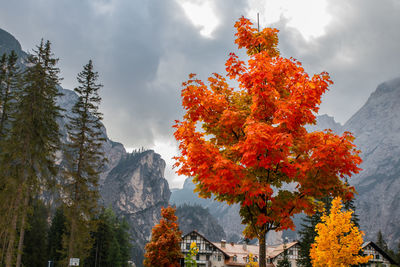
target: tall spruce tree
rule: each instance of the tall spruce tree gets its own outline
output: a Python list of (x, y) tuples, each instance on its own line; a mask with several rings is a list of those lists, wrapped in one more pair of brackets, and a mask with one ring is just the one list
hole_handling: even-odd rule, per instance
[(0, 141), (5, 139), (7, 136), (9, 128), (10, 128), (11, 118), (14, 111), (13, 109), (13, 105), (15, 102), (15, 95), (20, 79), (21, 74), (20, 69), (17, 63), (18, 57), (16, 53), (13, 50), (9, 55), (3, 54), (3, 55), (0, 61), (0, 120)]
[(130, 251), (131, 247), (129, 235), (129, 227), (125, 220), (119, 220), (111, 209), (107, 208), (99, 215), (97, 231), (92, 233), (95, 240), (89, 256), (86, 260), (85, 265), (86, 266), (94, 267), (99, 266), (128, 267), (128, 262), (130, 259)]
[(72, 115), (69, 119), (67, 126), (69, 142), (66, 147), (65, 152), (65, 178), (63, 187), (64, 193), (65, 213), (67, 221), (67, 230), (68, 234), (64, 241), (64, 249), (68, 258), (76, 257), (82, 260), (86, 258), (92, 245), (90, 232), (94, 230), (93, 220), (92, 219), (97, 211), (97, 204), (99, 196), (98, 189), (98, 183), (99, 175), (105, 162), (102, 146), (104, 139), (101, 129), (102, 125), (101, 123), (102, 115), (98, 110), (101, 99), (97, 91), (103, 86), (97, 82), (98, 78), (98, 73), (93, 70), (93, 64), (91, 60), (84, 67), (83, 71), (78, 74), (77, 79), (80, 85), (73, 90), (78, 94), (78, 100), (72, 110)]
[(386, 252), (388, 252), (389, 249), (387, 243), (384, 238), (382, 233), (380, 229), (377, 234), (377, 239), (376, 243), (380, 248)]
[[(21, 73), (18, 67), (17, 62), (18, 57), (13, 50), (10, 55), (3, 54), (0, 60), (0, 162), (1, 162), (3, 147), (7, 142), (11, 119), (14, 111), (13, 106), (15, 103), (15, 92), (17, 89), (17, 84), (20, 79)], [(13, 208), (9, 204), (9, 199), (13, 192), (8, 184), (10, 178), (0, 174), (0, 265), (3, 260), (8, 240), (8, 232), (10, 224), (10, 212)]]
[[(31, 203), (31, 198), (39, 194), (41, 190), (54, 183), (57, 168), (55, 162), (55, 153), (59, 146), (60, 134), (56, 120), (60, 115), (60, 109), (57, 105), (56, 98), (60, 95), (57, 87), (60, 81), (59, 70), (56, 66), (58, 59), (54, 58), (49, 40), (44, 44), (43, 39), (34, 54), (29, 56), (27, 60), (27, 67), (22, 75), (22, 85), (18, 88), (15, 106), (16, 110), (14, 115), (15, 119), (12, 124), (7, 142), (3, 143), (0, 172), (7, 185), (3, 191), (6, 195), (10, 196), (7, 203), (10, 211), (7, 215), (9, 222), (6, 239), (4, 263), (6, 267), (13, 265), (19, 267), (21, 263), (27, 214)], [(19, 233), (19, 239), (17, 244), (17, 233)]]
[(22, 262), (23, 266), (35, 267), (39, 267), (46, 266), (48, 261), (47, 255), (48, 229), (48, 224), (47, 220), (49, 215), (48, 209), (42, 200), (37, 198), (32, 201), (33, 205), (33, 209), (28, 215), (27, 225), (28, 225), (25, 236), (24, 243), (24, 252), (22, 256)]
[(63, 253), (62, 255), (63, 243), (63, 236), (66, 235), (66, 220), (62, 206), (57, 208), (57, 209), (52, 220), (48, 235), (48, 240), (47, 242), (48, 246), (47, 250), (48, 260), (52, 261), (55, 267), (61, 267), (62, 265)]

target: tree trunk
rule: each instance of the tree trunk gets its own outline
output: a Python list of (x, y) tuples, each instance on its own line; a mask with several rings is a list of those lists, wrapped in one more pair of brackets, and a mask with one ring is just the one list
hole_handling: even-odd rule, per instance
[(259, 239), (259, 267), (266, 267), (266, 237), (267, 231), (264, 229), (263, 229), (260, 234)]
[(5, 263), (5, 267), (11, 267), (13, 259), (15, 246), (14, 244), (16, 236), (16, 231), (18, 218), (19, 208), (19, 202), (22, 196), (21, 197), (22, 191), (22, 189), (19, 189), (13, 207), (12, 214), (12, 218), (10, 226), (9, 236), (9, 240), (7, 248)]
[(28, 195), (26, 195), (24, 200), (24, 204), (21, 222), (20, 230), (20, 234), (17, 253), (16, 267), (20, 267), (21, 265), (22, 256), (24, 239), (25, 229), (25, 223), (27, 212), (27, 208), (29, 203), (29, 199)]
[(15, 210), (14, 209), (13, 219), (12, 217), (11, 227), (9, 235), (10, 236), (9, 240), (6, 254), (5, 267), (11, 267), (14, 253), (14, 245), (16, 234), (16, 228), (18, 216), (18, 212)]

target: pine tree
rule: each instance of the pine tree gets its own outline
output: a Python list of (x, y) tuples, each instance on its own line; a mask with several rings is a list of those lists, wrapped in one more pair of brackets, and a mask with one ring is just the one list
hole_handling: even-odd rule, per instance
[(47, 241), (48, 246), (47, 250), (48, 256), (48, 260), (51, 260), (55, 265), (53, 266), (62, 266), (61, 261), (63, 257), (62, 252), (63, 244), (62, 239), (66, 232), (66, 219), (64, 214), (63, 207), (59, 207), (56, 211), (54, 216), (52, 220), (48, 235), (48, 243)]
[[(10, 126), (11, 117), (13, 112), (12, 105), (15, 101), (14, 97), (17, 83), (20, 77), (20, 72), (17, 66), (17, 57), (14, 51), (9, 55), (3, 54), (0, 60), (0, 157), (5, 143), (8, 141), (4, 140), (7, 138)], [(10, 188), (9, 182), (9, 178), (4, 175), (0, 175), (0, 263), (2, 262), (8, 241), (8, 236), (7, 238), (10, 222), (10, 212), (12, 208), (9, 204), (9, 199), (13, 192)]]
[(29, 213), (27, 223), (28, 226), (26, 232), (24, 242), (24, 253), (22, 257), (22, 262), (23, 266), (36, 267), (41, 267), (47, 265), (47, 251), (46, 253), (48, 238), (48, 225), (47, 220), (49, 213), (47, 208), (41, 199), (33, 199), (33, 210)]
[(169, 207), (161, 209), (161, 215), (162, 217), (159, 224), (155, 225), (152, 230), (151, 241), (146, 244), (145, 248), (146, 252), (144, 256), (145, 258), (144, 262), (144, 266), (149, 267), (176, 267), (180, 266), (179, 259), (183, 256), (180, 249), (181, 233), (177, 222), (177, 218), (175, 214), (175, 208), (169, 206)]
[[(7, 230), (6, 255), (4, 261), (6, 267), (10, 267), (17, 254), (15, 266), (20, 267), (23, 247), (27, 213), (29, 209), (30, 200), (38, 195), (42, 189), (47, 188), (53, 184), (57, 170), (55, 162), (55, 153), (59, 146), (59, 129), (56, 120), (60, 115), (60, 109), (56, 103), (56, 98), (60, 95), (57, 88), (60, 80), (58, 76), (59, 70), (56, 66), (58, 59), (54, 58), (49, 40), (44, 44), (43, 39), (34, 54), (28, 57), (27, 69), (22, 73), (22, 84), (17, 93), (16, 109), (8, 140), (2, 147), (1, 168), (0, 173), (8, 186), (2, 192), (9, 196), (8, 203), (11, 212), (7, 214), (9, 221), (9, 226)], [(17, 229), (19, 233), (17, 249), (15, 249), (16, 245)]]
[(377, 234), (377, 239), (376, 243), (378, 247), (379, 247), (386, 252), (388, 252), (389, 249), (387, 243), (384, 238), (382, 233), (380, 229)]
[[(353, 211), (351, 220), (354, 224), (355, 226), (359, 228), (360, 227), (359, 223), (359, 219), (357, 214), (356, 211), (356, 207), (354, 201), (355, 201), (355, 197), (353, 197), (353, 198), (345, 200), (343, 204), (344, 210), (349, 211)], [(346, 186), (350, 186), (346, 178), (345, 184)]]
[(93, 233), (93, 236), (95, 241), (91, 250), (90, 255), (85, 262), (85, 266), (94, 266), (92, 267), (100, 266), (127, 267), (130, 256), (129, 252), (131, 248), (128, 230), (129, 229), (126, 221), (118, 219), (112, 210), (108, 208), (101, 213), (98, 219), (98, 224), (97, 231)]
[(90, 232), (95, 226), (92, 219), (97, 211), (98, 206), (97, 204), (99, 196), (98, 189), (98, 179), (104, 163), (104, 154), (102, 150), (102, 143), (104, 140), (101, 129), (102, 125), (101, 123), (102, 115), (98, 110), (101, 99), (97, 91), (103, 86), (97, 83), (98, 73), (93, 70), (93, 64), (91, 60), (84, 67), (83, 71), (78, 74), (77, 79), (79, 83), (78, 87), (74, 89), (78, 96), (78, 100), (72, 110), (72, 114), (67, 125), (68, 137), (70, 141), (67, 145), (65, 151), (65, 177), (63, 187), (63, 191), (65, 207), (65, 213), (67, 220), (68, 235), (65, 240), (64, 247), (67, 256), (70, 258), (74, 257), (83, 259), (87, 257), (92, 244)]
[(10, 127), (11, 119), (13, 112), (13, 105), (15, 101), (15, 93), (17, 89), (21, 74), (20, 70), (17, 64), (18, 56), (13, 50), (10, 55), (3, 54), (3, 55), (0, 61), (0, 120), (0, 141), (6, 138)]

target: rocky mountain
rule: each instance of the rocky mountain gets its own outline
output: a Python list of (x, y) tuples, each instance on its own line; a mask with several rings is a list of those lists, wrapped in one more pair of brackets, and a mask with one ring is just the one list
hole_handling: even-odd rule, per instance
[(111, 206), (119, 217), (123, 217), (129, 222), (134, 248), (133, 256), (138, 267), (143, 262), (144, 246), (150, 239), (151, 229), (159, 220), (161, 207), (166, 207), (171, 194), (167, 181), (164, 177), (165, 162), (160, 155), (151, 150), (141, 152), (123, 155), (121, 159), (118, 163), (108, 174), (102, 185), (100, 190), (105, 206)]
[(183, 204), (185, 205), (178, 206), (175, 213), (178, 218), (179, 228), (182, 232), (182, 234), (186, 234), (194, 230), (195, 230), (201, 234), (209, 240), (215, 242), (220, 242), (222, 239), (226, 240), (226, 235), (223, 228), (219, 224), (215, 218), (215, 217), (210, 214), (208, 209), (204, 208), (199, 205), (193, 205)]
[[(150, 238), (152, 227), (160, 220), (160, 212), (161, 206), (167, 206), (170, 195), (168, 183), (164, 176), (165, 163), (160, 155), (151, 150), (132, 153), (127, 153), (122, 144), (113, 141), (108, 138), (104, 125), (102, 128), (103, 136), (106, 140), (103, 144), (103, 150), (108, 161), (102, 171), (99, 182), (101, 197), (101, 201), (104, 206), (111, 206), (117, 215), (126, 219), (130, 226), (130, 231), (133, 244), (133, 259), (137, 266), (142, 266), (144, 247), (147, 242)], [(66, 140), (66, 129), (67, 117), (72, 115), (71, 110), (77, 99), (78, 98), (74, 91), (58, 87), (61, 94), (57, 101), (60, 107), (64, 109), (64, 117), (58, 119), (61, 133), (64, 143)], [(18, 41), (10, 34), (0, 28), (0, 56), (4, 53), (10, 53), (13, 49), (20, 57), (19, 62), (23, 68), (24, 59), (27, 55), (22, 49)], [(62, 154), (58, 152), (59, 162), (62, 162)]]
[(316, 125), (309, 125), (306, 127), (309, 132), (315, 131), (319, 131), (327, 129), (331, 129), (333, 132), (337, 133), (341, 133), (342, 131), (343, 126), (339, 123), (334, 120), (334, 118), (325, 114), (323, 115), (317, 116), (316, 123)]
[(390, 247), (395, 247), (400, 241), (400, 76), (399, 78), (389, 81), (383, 83), (378, 86), (375, 92), (371, 94), (365, 105), (344, 124), (343, 129), (351, 132), (357, 137), (355, 141), (358, 147), (362, 152), (361, 156), (363, 160), (361, 167), (363, 170), (357, 175), (351, 178), (350, 182), (354, 185), (359, 194), (356, 199), (356, 204), (360, 220), (361, 227), (366, 234), (366, 238), (370, 240), (375, 240), (379, 230), (381, 230)]
[[(187, 178), (182, 189), (172, 191), (170, 203), (174, 205), (198, 205), (207, 209), (212, 216), (216, 219), (219, 225), (221, 225), (226, 235), (226, 240), (229, 242), (237, 242), (243, 240), (243, 236), (242, 233), (245, 226), (241, 224), (241, 220), (239, 213), (240, 206), (238, 204), (230, 205), (209, 199), (199, 198), (197, 194), (193, 192), (195, 186), (193, 183), (191, 178)], [(282, 237), (282, 233), (270, 232), (267, 237), (267, 244), (276, 244), (281, 242)], [(288, 236), (293, 236), (293, 233)]]
[(205, 199), (199, 198), (197, 194), (193, 192), (195, 186), (190, 178), (186, 178), (183, 188), (179, 190), (174, 190), (171, 195), (170, 202), (173, 205), (197, 205), (201, 206), (209, 211), (212, 216), (216, 218), (217, 222), (222, 226), (224, 231), (226, 234), (226, 238), (228, 242), (236, 242), (240, 240), (245, 226), (241, 224), (241, 220), (239, 214), (239, 205), (230, 205), (209, 199)]
[(4, 54), (4, 53), (8, 54), (12, 51), (13, 51), (22, 59), (28, 55), (23, 51), (21, 46), (17, 39), (9, 33), (6, 31), (0, 28), (0, 56)]

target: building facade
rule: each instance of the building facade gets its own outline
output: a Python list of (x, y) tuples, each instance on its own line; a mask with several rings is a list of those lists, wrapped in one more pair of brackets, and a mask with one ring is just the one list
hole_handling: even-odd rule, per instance
[[(220, 242), (212, 242), (206, 239), (206, 238), (196, 231), (193, 231), (183, 236), (181, 244), (181, 251), (185, 256), (189, 253), (191, 242), (195, 242), (199, 250), (198, 254), (196, 256), (197, 267), (245, 267), (249, 261), (251, 254), (255, 262), (259, 261), (258, 255), (259, 249), (258, 245), (254, 245), (230, 243), (223, 240)], [(278, 262), (283, 259), (285, 250), (286, 251), (291, 267), (297, 267), (297, 261), (299, 254), (299, 245), (297, 241), (276, 245), (270, 245), (266, 247), (267, 266), (272, 267), (277, 266)], [(373, 255), (373, 257), (367, 264), (359, 265), (362, 267), (388, 267), (392, 264), (396, 264), (396, 262), (374, 243), (370, 241), (363, 244), (363, 253), (366, 255)], [(181, 260), (181, 267), (185, 266), (183, 257)]]
[(373, 242), (369, 241), (369, 242), (364, 243), (362, 247), (363, 249), (363, 254), (366, 255), (373, 255), (372, 259), (370, 259), (368, 263), (360, 265), (362, 267), (388, 267), (392, 265), (398, 264), (386, 253), (378, 246)]

